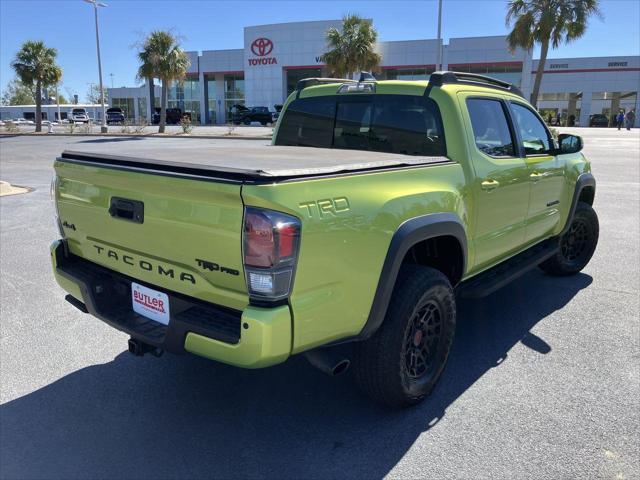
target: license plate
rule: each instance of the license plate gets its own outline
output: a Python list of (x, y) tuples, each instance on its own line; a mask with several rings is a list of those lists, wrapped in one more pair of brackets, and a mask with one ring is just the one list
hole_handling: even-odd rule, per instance
[(136, 283), (132, 282), (131, 286), (132, 290), (132, 307), (135, 312), (145, 317), (168, 326), (170, 316), (169, 309), (169, 300), (168, 295)]

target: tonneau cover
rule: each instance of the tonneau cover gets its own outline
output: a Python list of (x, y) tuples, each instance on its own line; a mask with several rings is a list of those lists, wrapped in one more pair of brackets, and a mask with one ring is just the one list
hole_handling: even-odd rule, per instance
[(263, 144), (230, 146), (218, 143), (205, 143), (188, 139), (182, 139), (183, 145), (178, 145), (174, 142), (165, 148), (160, 148), (156, 145), (146, 147), (136, 142), (116, 142), (106, 145), (87, 146), (80, 150), (66, 150), (62, 153), (61, 160), (66, 160), (95, 163), (117, 167), (184, 173), (206, 176), (228, 176), (253, 179), (266, 179), (289, 178), (334, 174), (343, 172), (366, 171), (392, 167), (427, 165), (437, 163), (451, 162), (444, 156), (429, 157), (355, 150), (333, 149), (287, 146), (268, 146)]

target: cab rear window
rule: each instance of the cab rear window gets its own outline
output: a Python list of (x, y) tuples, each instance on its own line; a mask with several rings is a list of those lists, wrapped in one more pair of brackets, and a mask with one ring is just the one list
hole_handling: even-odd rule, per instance
[(308, 146), (315, 147), (365, 150), (425, 156), (436, 156), (445, 155), (446, 151), (441, 119), (438, 108), (434, 101), (425, 97), (398, 95), (357, 95), (352, 96), (333, 96), (313, 97), (294, 100), (287, 108), (280, 124), (275, 142), (276, 145)]

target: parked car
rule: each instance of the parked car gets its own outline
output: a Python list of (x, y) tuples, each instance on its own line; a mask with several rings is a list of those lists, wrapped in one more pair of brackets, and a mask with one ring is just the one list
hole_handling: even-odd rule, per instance
[[(537, 266), (551, 276), (575, 275), (587, 265), (597, 246), (599, 225), (593, 206), (596, 187), (580, 136), (560, 134), (557, 143), (541, 118), (516, 87), (492, 78), (470, 73), (436, 72), (426, 81), (304, 79), (283, 109), (272, 147), (238, 146), (226, 148), (200, 142), (183, 142), (180, 146), (132, 151), (128, 143), (111, 144), (103, 150), (65, 151), (54, 161), (55, 176), (52, 188), (60, 238), (50, 246), (54, 275), (71, 305), (130, 335), (129, 351), (135, 355), (187, 352), (243, 368), (260, 368), (284, 362), (293, 355), (304, 354), (311, 364), (332, 375), (343, 372), (353, 360), (357, 385), (375, 400), (395, 408), (418, 404), (432, 391), (443, 371), (454, 340), (457, 298), (486, 296)], [(525, 308), (538, 293), (533, 288), (511, 297)]]
[(280, 104), (276, 104), (275, 106), (274, 104), (274, 112), (272, 112), (272, 122), (275, 123), (279, 117), (280, 115), (280, 113), (283, 107), (284, 106)]
[(106, 118), (107, 124), (123, 124), (125, 121), (125, 117), (124, 113), (122, 109), (118, 107), (111, 107), (106, 110)]
[(85, 108), (73, 108), (71, 112), (71, 121), (75, 123), (89, 123), (90, 119), (88, 114)]
[(273, 122), (272, 114), (267, 107), (254, 107), (248, 108), (242, 105), (233, 105), (236, 107), (235, 112), (232, 108), (232, 122), (237, 125), (242, 124), (249, 125), (253, 122), (258, 122), (262, 125), (266, 125)]
[(609, 125), (609, 120), (606, 115), (602, 114), (594, 114), (589, 117), (589, 127), (608, 127)]
[[(190, 114), (183, 114), (180, 108), (166, 108), (166, 124), (170, 125), (171, 124), (175, 125), (179, 124), (181, 120), (185, 115), (190, 118)], [(160, 109), (159, 107), (154, 109), (154, 113), (152, 117), (152, 123), (157, 126), (160, 122), (161, 107)]]

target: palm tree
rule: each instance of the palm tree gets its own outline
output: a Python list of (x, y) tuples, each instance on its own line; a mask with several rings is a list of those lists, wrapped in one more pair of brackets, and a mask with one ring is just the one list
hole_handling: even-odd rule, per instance
[(548, 53), (549, 47), (556, 48), (563, 42), (567, 43), (579, 38), (585, 33), (589, 17), (593, 15), (602, 16), (598, 7), (598, 0), (509, 0), (506, 22), (508, 27), (513, 21), (513, 27), (507, 38), (508, 45), (512, 52), (519, 47), (529, 50), (536, 44), (540, 44), (541, 51), (530, 102), (536, 107), (542, 77)]
[(381, 60), (381, 56), (374, 51), (375, 44), (377, 39), (377, 32), (370, 21), (353, 14), (343, 17), (342, 31), (332, 27), (327, 31), (326, 36), (329, 50), (321, 56), (321, 60), (327, 65), (333, 75), (340, 77), (347, 75), (350, 79), (354, 73), (361, 70), (370, 71), (376, 68)]
[(61, 80), (62, 74), (62, 70), (56, 63), (57, 50), (53, 48), (49, 48), (41, 41), (28, 41), (23, 44), (21, 48), (17, 53), (11, 65), (22, 83), (30, 88), (33, 94), (36, 106), (36, 132), (40, 132), (42, 128), (42, 90), (48, 86), (56, 85)]
[(174, 81), (181, 81), (185, 76), (190, 64), (189, 58), (179, 45), (177, 37), (170, 32), (164, 31), (152, 31), (143, 43), (142, 48), (138, 55), (140, 63), (137, 77), (149, 80), (151, 85), (153, 78), (159, 78), (162, 84), (161, 95), (161, 111), (158, 133), (164, 133), (166, 122), (166, 109), (168, 98), (168, 88), (170, 83)]

